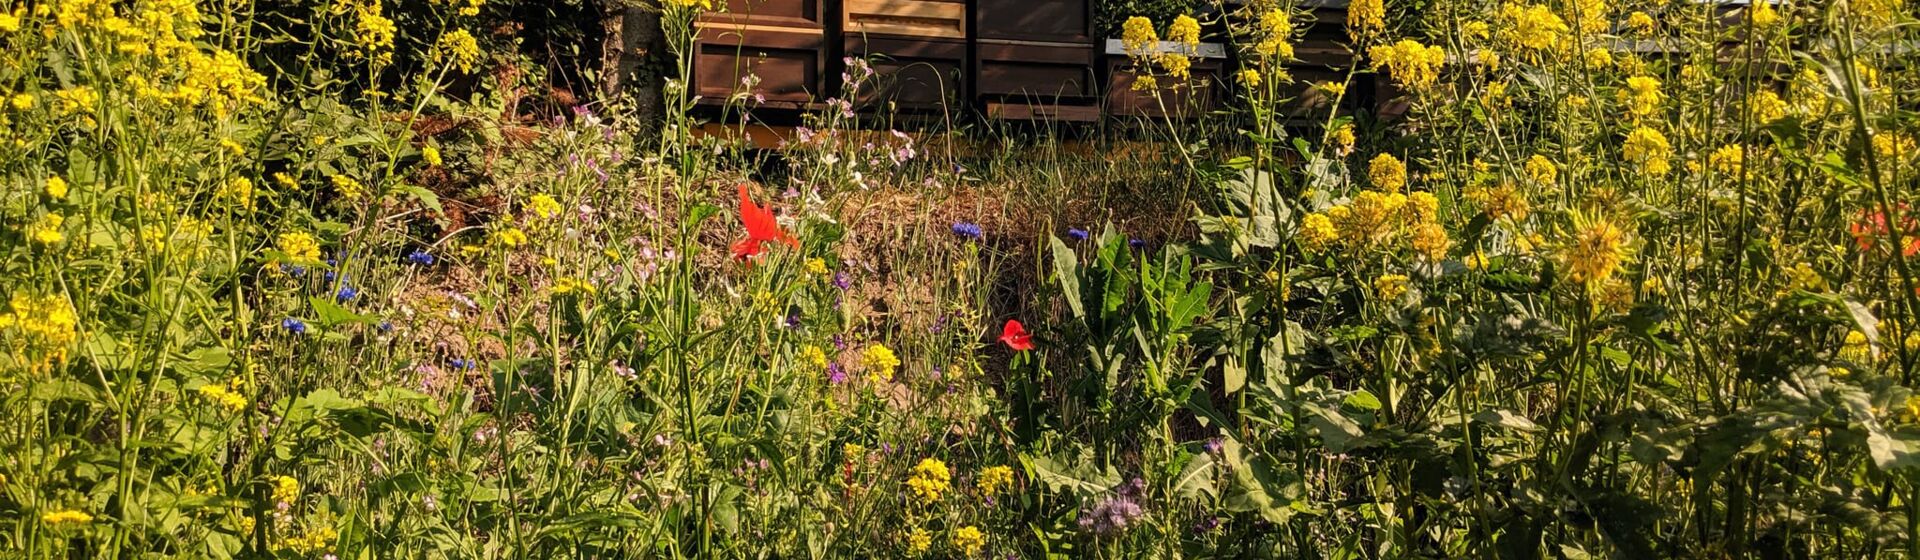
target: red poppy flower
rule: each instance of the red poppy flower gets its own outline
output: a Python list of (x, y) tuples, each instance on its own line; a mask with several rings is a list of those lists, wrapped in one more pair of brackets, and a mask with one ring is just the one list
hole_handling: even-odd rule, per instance
[(1916, 227), (1916, 218), (1907, 213), (1907, 205), (1902, 203), (1895, 207), (1896, 220), (1889, 220), (1886, 213), (1870, 209), (1861, 210), (1860, 218), (1849, 226), (1849, 231), (1861, 251), (1872, 251), (1883, 237), (1891, 237), (1890, 221), (1897, 224), (1905, 242), (1902, 252), (1904, 256), (1913, 256), (1920, 253), (1920, 232), (1920, 228)]
[(768, 242), (781, 242), (797, 249), (799, 245), (797, 240), (781, 229), (776, 218), (770, 209), (756, 205), (750, 198), (747, 186), (743, 184), (738, 187), (740, 217), (747, 232), (747, 238), (732, 244), (733, 259), (743, 261), (759, 255), (763, 250), (763, 245)]
[(1034, 348), (1031, 337), (1019, 321), (1010, 319), (1005, 324), (999, 340), (1007, 345), (1012, 349), (1018, 351), (1026, 351)]

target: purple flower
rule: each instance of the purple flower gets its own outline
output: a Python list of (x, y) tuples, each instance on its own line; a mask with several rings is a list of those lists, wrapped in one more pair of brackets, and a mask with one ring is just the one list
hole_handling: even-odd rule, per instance
[(1135, 249), (1144, 249), (1147, 245), (1147, 241), (1137, 238), (1133, 238), (1129, 240), (1129, 246)]
[(1213, 437), (1215, 438), (1210, 438), (1203, 443), (1203, 449), (1210, 454), (1218, 454), (1222, 451), (1223, 445), (1223, 440), (1219, 437)]
[(1086, 241), (1089, 237), (1089, 233), (1087, 230), (1076, 228), (1070, 228), (1066, 231), (1069, 237), (1076, 241)]
[(391, 332), (393, 328), (393, 324), (389, 321), (383, 321), (376, 326), (381, 332), (386, 333)]
[(798, 310), (790, 311), (785, 320), (785, 324), (787, 328), (796, 328), (800, 326), (802, 321), (802, 318)]
[(292, 277), (302, 277), (306, 273), (304, 266), (281, 264), (279, 267), (280, 271)]
[(1145, 515), (1142, 509), (1133, 496), (1123, 494), (1102, 498), (1089, 507), (1081, 511), (1077, 519), (1077, 523), (1081, 529), (1102, 536), (1112, 536), (1123, 532)]
[(1209, 533), (1218, 529), (1222, 523), (1220, 517), (1208, 515), (1196, 523), (1193, 528), (1194, 532), (1199, 533)]
[(460, 358), (456, 358), (448, 362), (450, 366), (458, 369), (467, 370), (473, 369), (476, 365), (472, 361)]
[(827, 369), (828, 379), (829, 383), (833, 385), (838, 385), (846, 382), (846, 373), (839, 363), (830, 363)]
[(951, 227), (952, 233), (961, 237), (971, 239), (980, 239), (983, 235), (981, 227), (977, 224), (969, 222), (956, 222)]
[(307, 325), (298, 319), (289, 317), (284, 319), (281, 323), (282, 328), (295, 335), (304, 335), (307, 331)]
[(437, 259), (432, 254), (419, 250), (414, 250), (408, 254), (406, 258), (408, 262), (413, 264), (427, 266), (434, 265)]
[(837, 288), (844, 291), (850, 287), (850, 280), (844, 272), (840, 271), (837, 271), (833, 273), (832, 284)]

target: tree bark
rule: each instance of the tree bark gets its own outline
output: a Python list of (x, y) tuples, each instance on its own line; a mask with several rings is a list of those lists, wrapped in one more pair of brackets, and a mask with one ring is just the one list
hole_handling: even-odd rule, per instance
[(666, 52), (664, 36), (661, 26), (661, 14), (657, 7), (642, 4), (637, 0), (602, 0), (602, 23), (605, 36), (602, 52), (601, 77), (601, 94), (609, 101), (623, 99), (629, 102), (643, 131), (656, 130), (663, 117), (663, 91), (667, 65), (664, 56)]

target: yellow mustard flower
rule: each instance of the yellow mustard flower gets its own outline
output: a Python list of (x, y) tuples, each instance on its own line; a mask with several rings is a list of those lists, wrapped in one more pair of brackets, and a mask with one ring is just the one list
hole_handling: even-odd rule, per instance
[(1405, 164), (1391, 154), (1381, 153), (1375, 157), (1369, 162), (1368, 177), (1370, 184), (1376, 189), (1383, 192), (1398, 192), (1406, 186), (1407, 180), (1407, 170)]
[(1571, 239), (1561, 245), (1558, 257), (1570, 280), (1591, 287), (1598, 286), (1611, 278), (1623, 263), (1630, 257), (1629, 236), (1625, 230), (1604, 217), (1590, 217), (1577, 213), (1573, 216), (1573, 229)]
[(976, 478), (976, 488), (981, 494), (989, 496), (997, 495), (1013, 485), (1013, 472), (1010, 467), (1002, 465), (990, 467), (981, 470)]
[(1622, 154), (1626, 161), (1639, 166), (1643, 170), (1654, 176), (1663, 176), (1672, 169), (1670, 164), (1671, 148), (1665, 136), (1652, 128), (1642, 126), (1631, 131), (1623, 144)]
[(48, 245), (59, 243), (65, 240), (63, 229), (65, 218), (62, 214), (48, 213), (43, 215), (28, 228), (28, 237), (33, 243)]
[(877, 383), (891, 382), (894, 378), (895, 370), (901, 363), (893, 351), (882, 343), (875, 343), (866, 347), (862, 354), (861, 362), (868, 375), (869, 379)]
[(289, 264), (305, 266), (320, 263), (320, 248), (318, 242), (311, 234), (304, 232), (290, 232), (278, 235), (276, 239), (276, 248), (290, 260)]
[(922, 503), (930, 503), (938, 501), (946, 491), (950, 489), (951, 472), (943, 461), (933, 458), (925, 458), (913, 467), (907, 485), (917, 499)]
[(985, 534), (977, 527), (969, 525), (955, 530), (950, 539), (950, 543), (957, 552), (964, 557), (969, 557), (977, 555), (983, 550), (986, 544)]
[(1373, 286), (1376, 297), (1383, 301), (1396, 301), (1407, 292), (1410, 279), (1406, 275), (1392, 274), (1379, 275), (1374, 281)]

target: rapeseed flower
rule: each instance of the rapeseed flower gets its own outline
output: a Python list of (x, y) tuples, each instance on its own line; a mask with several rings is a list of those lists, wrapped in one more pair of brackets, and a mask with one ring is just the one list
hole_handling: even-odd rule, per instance
[(1383, 0), (1354, 0), (1348, 4), (1346, 24), (1349, 35), (1355, 42), (1359, 42), (1368, 37), (1384, 32), (1385, 26), (1385, 9)]
[(1738, 175), (1742, 167), (1744, 158), (1744, 148), (1739, 145), (1727, 145), (1716, 149), (1709, 157), (1709, 167), (1715, 171), (1724, 175)]
[(976, 478), (976, 488), (981, 494), (989, 496), (997, 495), (1007, 488), (1011, 487), (1014, 481), (1012, 469), (1006, 465), (989, 467), (981, 470)]
[(288, 260), (288, 264), (299, 265), (312, 265), (321, 263), (319, 243), (311, 234), (304, 232), (289, 232), (278, 235), (276, 239), (276, 247)]
[(353, 178), (343, 175), (331, 175), (329, 179), (334, 188), (342, 197), (350, 200), (360, 198), (365, 194), (366, 190), (365, 186), (359, 181)]
[(1338, 239), (1338, 233), (1333, 222), (1328, 215), (1320, 213), (1310, 213), (1303, 217), (1299, 227), (1297, 238), (1303, 249), (1309, 252), (1315, 252), (1325, 247)]
[(1625, 160), (1654, 176), (1662, 176), (1672, 169), (1669, 161), (1671, 147), (1664, 135), (1654, 129), (1643, 126), (1631, 131), (1623, 144), (1622, 154)]
[(1396, 301), (1407, 292), (1410, 279), (1406, 275), (1392, 274), (1379, 275), (1374, 281), (1373, 286), (1376, 297), (1383, 301)]
[(969, 557), (977, 555), (984, 549), (986, 542), (985, 534), (975, 526), (966, 526), (958, 529), (951, 535), (950, 543), (962, 556)]
[(1661, 90), (1661, 83), (1658, 79), (1648, 76), (1635, 76), (1626, 79), (1626, 88), (1620, 91), (1620, 102), (1627, 107), (1628, 113), (1632, 118), (1639, 119), (1653, 116), (1660, 108), (1664, 95)]
[(939, 501), (944, 493), (950, 489), (951, 472), (943, 461), (933, 458), (925, 458), (913, 467), (907, 485), (917, 499), (923, 504)]
[(1368, 50), (1369, 58), (1373, 59), (1375, 68), (1387, 67), (1395, 81), (1403, 86), (1415, 89), (1424, 89), (1432, 85), (1437, 81), (1440, 69), (1445, 65), (1446, 53), (1441, 47), (1424, 45), (1414, 40), (1404, 39), (1391, 46), (1375, 46)]
[(1181, 15), (1176, 17), (1169, 27), (1167, 36), (1168, 40), (1182, 45), (1190, 49), (1195, 49), (1199, 46), (1201, 29), (1197, 20), (1187, 15)]
[(49, 245), (59, 243), (65, 240), (63, 229), (65, 219), (63, 215), (55, 213), (45, 213), (29, 227), (27, 237), (36, 244)]
[(1561, 44), (1569, 30), (1564, 20), (1545, 5), (1506, 3), (1498, 10), (1502, 26), (1499, 30), (1500, 39), (1519, 48), (1538, 53), (1554, 48)]
[(529, 210), (538, 217), (544, 219), (550, 219), (556, 216), (562, 211), (562, 207), (552, 196), (545, 194), (535, 194), (530, 197), (527, 205)]
[(1746, 112), (1749, 119), (1756, 125), (1766, 125), (1783, 118), (1788, 114), (1789, 105), (1771, 90), (1763, 89), (1751, 94), (1746, 105)]
[(1134, 16), (1127, 19), (1122, 26), (1122, 43), (1127, 52), (1136, 57), (1140, 57), (1150, 53), (1159, 39), (1152, 21), (1144, 17)]
[(437, 60), (443, 58), (449, 59), (465, 73), (471, 73), (473, 68), (481, 56), (481, 51), (475, 38), (465, 29), (456, 29), (442, 35), (436, 42), (435, 55)]
[(921, 555), (926, 553), (930, 550), (932, 543), (932, 535), (925, 528), (917, 527), (906, 535), (906, 541), (908, 552), (913, 555)]
[(528, 241), (528, 236), (520, 228), (511, 226), (502, 226), (495, 229), (489, 236), (489, 241), (496, 246), (510, 249), (525, 245)]
[(1557, 166), (1548, 158), (1539, 154), (1534, 154), (1523, 165), (1523, 170), (1526, 176), (1539, 186), (1552, 186), (1556, 184), (1558, 171)]
[(1445, 227), (1435, 223), (1423, 223), (1415, 226), (1411, 238), (1411, 247), (1422, 256), (1432, 261), (1437, 261), (1444, 258), (1450, 247), (1450, 242)]
[(892, 382), (896, 370), (901, 363), (893, 351), (883, 344), (875, 343), (866, 347), (862, 354), (861, 364), (866, 371), (870, 380), (876, 383)]
[(1370, 184), (1376, 189), (1383, 192), (1394, 193), (1398, 192), (1405, 187), (1407, 180), (1407, 170), (1405, 164), (1390, 154), (1382, 152), (1369, 162), (1368, 175)]

